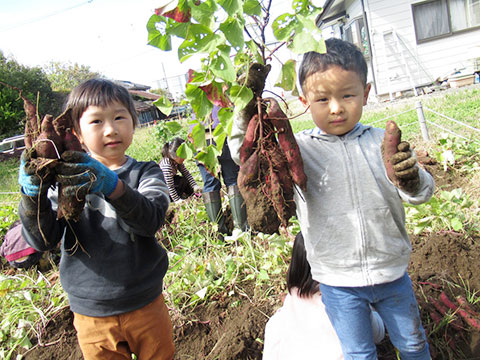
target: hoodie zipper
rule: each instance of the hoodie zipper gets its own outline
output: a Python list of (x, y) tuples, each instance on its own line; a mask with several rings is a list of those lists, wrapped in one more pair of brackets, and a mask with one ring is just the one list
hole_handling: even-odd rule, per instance
[[(341, 137), (340, 139), (343, 146), (346, 157), (347, 162), (346, 171), (351, 191), (351, 197), (353, 205), (356, 210), (360, 231), (360, 261), (360, 265), (367, 284), (369, 285), (372, 283), (370, 278), (368, 274), (369, 273), (366, 253), (367, 249), (365, 232), (364, 217), (363, 213), (360, 208), (360, 203), (358, 193), (357, 179), (353, 170), (355, 166), (353, 159), (349, 151), (347, 144), (347, 140), (345, 137)], [(352, 141), (356, 141), (353, 138)]]

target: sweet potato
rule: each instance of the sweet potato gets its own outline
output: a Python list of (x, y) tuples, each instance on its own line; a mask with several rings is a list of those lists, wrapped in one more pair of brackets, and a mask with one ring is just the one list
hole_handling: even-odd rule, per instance
[[(445, 305), (439, 301), (435, 299), (430, 297), (429, 301), (440, 314), (442, 314), (442, 318), (449, 313), (449, 308)], [(456, 330), (461, 331), (465, 329), (462, 326), (461, 321), (454, 315), (456, 314), (452, 314), (450, 319), (448, 323), (451, 326)]]
[(381, 148), (382, 152), (382, 155), (386, 169), (387, 175), (390, 180), (395, 183), (394, 180), (396, 179), (395, 174), (394, 165), (391, 160), (394, 155), (398, 152), (398, 146), (401, 141), (401, 131), (397, 125), (394, 121), (388, 121), (385, 128), (385, 132), (384, 137)]
[(287, 166), (287, 162), (284, 155), (278, 151), (272, 153), (270, 158), (271, 164), (269, 173), (270, 181), (266, 180), (267, 184), (270, 189), (269, 193), (271, 197), (272, 204), (283, 226), (287, 227), (289, 218), (295, 214), (295, 204), (293, 201), (293, 183), (291, 178), (288, 173)]
[(253, 152), (255, 147), (258, 136), (259, 123), (258, 118), (258, 114), (255, 114), (250, 121), (248, 125), (244, 140), (242, 145), (240, 149), (240, 159), (241, 163), (246, 162)]
[(446, 294), (447, 293), (443, 292), (440, 295), (440, 301), (441, 301), (449, 308), (455, 312), (459, 314), (466, 323), (474, 328), (475, 330), (480, 331), (480, 319), (477, 318), (460, 307), (452, 302)]
[(461, 296), (457, 296), (456, 299), (457, 302), (460, 306), (463, 309), (468, 313), (477, 318), (480, 319), (480, 314), (471, 308), (465, 297)]
[(261, 96), (265, 85), (265, 80), (270, 70), (270, 65), (253, 64), (249, 69), (247, 75), (237, 81), (251, 89), (254, 95), (245, 109), (241, 110), (239, 116), (241, 124), (247, 130), (240, 152), (240, 169), (237, 184), (246, 204), (248, 223), (253, 230), (271, 234), (278, 231), (279, 226), (286, 227), (290, 218), (295, 214), (296, 207), (293, 199), (294, 195), (294, 183), (306, 191), (306, 177), (303, 170), (303, 162), (288, 119), (274, 99), (268, 99), (262, 100)]
[(306, 191), (307, 178), (304, 172), (303, 162), (299, 148), (294, 136), (290, 122), (276, 100), (272, 98), (265, 99), (269, 104), (268, 117), (274, 126), (277, 132), (278, 142), (288, 162), (288, 169), (294, 183), (298, 185), (303, 191)]
[(34, 140), (33, 145), (35, 148), (38, 157), (52, 159), (59, 159), (60, 155), (63, 151), (63, 146), (61, 137), (56, 133), (53, 124), (53, 116), (48, 114), (47, 114), (42, 121), (41, 126), (41, 131), (37, 138)]
[[(24, 134), (26, 149), (31, 152), (33, 158), (30, 162), (31, 171), (39, 175), (44, 179), (55, 175), (55, 165), (60, 159), (62, 152), (66, 150), (71, 150), (82, 151), (82, 147), (79, 140), (72, 131), (73, 127), (73, 123), (71, 117), (71, 110), (68, 109), (58, 117), (54, 119), (52, 115), (46, 114), (40, 124), (40, 118), (37, 108), (29, 99), (22, 95), (22, 90), (16, 88), (2, 82), (2, 84), (18, 91), (20, 96), (24, 103), (24, 109), (27, 117)], [(85, 202), (85, 194), (67, 194), (62, 186), (58, 185), (58, 202), (57, 218), (65, 217), (68, 220), (77, 220), (83, 209)]]

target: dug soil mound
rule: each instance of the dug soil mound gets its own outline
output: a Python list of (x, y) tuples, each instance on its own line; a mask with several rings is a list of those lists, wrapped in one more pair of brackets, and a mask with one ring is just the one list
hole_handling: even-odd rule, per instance
[[(444, 231), (445, 232), (423, 234), (419, 236), (411, 236), (413, 249), (409, 271), (421, 309), (422, 318), (431, 346), (433, 359), (447, 360), (480, 359), (480, 329), (469, 324), (458, 312), (448, 311), (442, 313), (433, 305), (439, 303), (445, 296), (458, 306), (457, 297), (466, 293), (474, 295), (480, 290), (480, 238), (474, 238), (459, 233)], [(261, 359), (265, 325), (268, 319), (280, 306), (285, 289), (260, 289), (250, 282), (240, 288), (227, 289), (223, 295), (219, 295), (210, 302), (196, 307), (187, 314), (171, 314), (174, 325), (174, 339), (176, 347), (176, 360), (200, 359), (219, 359), (223, 360), (244, 359)], [(50, 320), (37, 339), (32, 339), (36, 346), (25, 354), (25, 360), (83, 359), (75, 337), (71, 314), (67, 308)], [(427, 162), (426, 167), (434, 176), (438, 187), (449, 190), (462, 186), (464, 179), (443, 171), (440, 166)], [(387, 335), (386, 339), (378, 346), (379, 359), (388, 360), (396, 359), (395, 353)], [(477, 309), (480, 313), (480, 305), (476, 304)]]

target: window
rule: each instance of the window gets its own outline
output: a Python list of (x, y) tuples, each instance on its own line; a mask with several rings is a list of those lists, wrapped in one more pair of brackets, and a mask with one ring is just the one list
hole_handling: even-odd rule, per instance
[(421, 42), (437, 38), (451, 35), (457, 32), (480, 26), (480, 0), (433, 0), (412, 5), (413, 16), (417, 42)]
[(351, 22), (348, 25), (344, 26), (342, 39), (358, 46), (363, 53), (365, 57), (369, 58), (369, 49), (367, 36), (366, 29), (363, 17), (360, 17), (355, 19)]

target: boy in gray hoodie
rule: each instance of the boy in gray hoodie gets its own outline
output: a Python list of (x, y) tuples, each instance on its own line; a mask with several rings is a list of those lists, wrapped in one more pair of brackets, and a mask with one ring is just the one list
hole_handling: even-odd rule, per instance
[[(434, 181), (430, 174), (418, 166), (414, 153), (407, 142), (400, 143), (399, 151), (392, 159), (396, 171), (392, 178), (388, 178), (381, 148), (385, 130), (359, 124), (364, 104), (366, 105), (371, 84), (367, 84), (367, 66), (362, 54), (356, 46), (338, 39), (326, 39), (327, 52), (323, 54), (312, 52), (305, 54), (299, 70), (299, 80), (303, 91), (302, 102), (308, 106), (316, 127), (296, 135), (308, 181), (305, 193), (298, 187), (295, 196), (298, 218), (303, 236), (313, 279), (319, 282), (323, 301), (328, 315), (340, 340), (345, 359), (377, 359), (370, 320), (370, 305), (373, 305), (383, 319), (391, 340), (403, 359), (430, 359), (429, 348), (419, 314), (418, 307), (407, 270), (411, 249), (411, 245), (405, 226), (405, 215), (402, 202), (418, 204), (428, 201), (434, 192)], [(232, 153), (236, 154), (243, 141), (246, 125), (236, 122), (232, 131)]]

